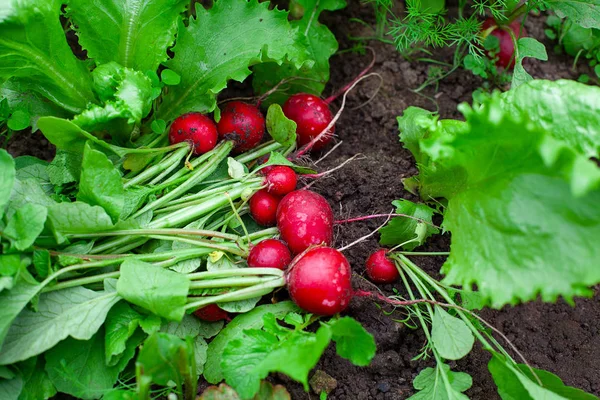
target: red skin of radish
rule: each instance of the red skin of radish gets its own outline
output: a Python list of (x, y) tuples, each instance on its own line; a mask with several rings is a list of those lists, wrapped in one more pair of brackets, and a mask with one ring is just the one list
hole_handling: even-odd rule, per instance
[(192, 144), (195, 155), (203, 154), (211, 150), (216, 146), (218, 139), (218, 135), (216, 126), (212, 120), (205, 115), (196, 112), (192, 112), (182, 115), (175, 119), (171, 125), (169, 133), (169, 140), (171, 144), (175, 144), (186, 141)]
[[(328, 103), (316, 96), (304, 93), (300, 93), (292, 96), (285, 102), (282, 108), (284, 115), (288, 118), (296, 122), (297, 126), (296, 132), (297, 136), (297, 141), (300, 146), (306, 145), (323, 131), (333, 119)], [(335, 127), (332, 127), (330, 131), (317, 142), (313, 146), (312, 150), (322, 150), (331, 140), (335, 131)]]
[(289, 249), (282, 241), (274, 239), (267, 239), (260, 242), (251, 249), (248, 258), (247, 257), (248, 266), (252, 268), (275, 268), (283, 270), (291, 263), (291, 254)]
[(525, 29), (521, 27), (520, 21), (513, 21), (509, 26), (499, 26), (493, 18), (487, 18), (482, 25), (482, 30), (486, 30), (493, 27), (493, 29), (490, 34), (498, 38), (500, 47), (497, 56), (496, 66), (508, 69), (514, 68), (515, 62), (515, 47), (511, 35), (508, 30), (511, 30), (516, 38), (518, 39), (527, 35)]
[(304, 251), (311, 246), (324, 244), (329, 246), (332, 242), (333, 236), (333, 213), (327, 201), (320, 195), (314, 192), (307, 190), (298, 190), (290, 193), (282, 199), (277, 210), (277, 225), (279, 229), (281, 237), (288, 245), (293, 254), (298, 254)]
[(220, 308), (215, 304), (211, 304), (194, 311), (194, 315), (200, 319), (206, 321), (213, 322), (221, 320), (228, 320), (229, 318), (228, 313)]
[(387, 258), (387, 252), (384, 248), (372, 253), (366, 262), (366, 271), (370, 280), (375, 283), (392, 283), (399, 279), (400, 275), (395, 265), (391, 260)]
[(291, 298), (299, 307), (308, 312), (320, 315), (328, 316), (336, 314), (347, 308), (353, 295), (351, 280), (351, 269), (348, 261), (342, 253), (335, 249), (327, 247), (317, 247), (309, 250), (294, 259), (286, 275), (287, 285)]
[(265, 120), (259, 109), (253, 105), (239, 101), (233, 101), (227, 103), (221, 112), (221, 118), (217, 125), (218, 134), (221, 139), (229, 139), (235, 142), (234, 152), (241, 153), (251, 149), (261, 142), (265, 132)]
[(295, 190), (297, 182), (297, 176), (294, 170), (287, 166), (275, 166), (266, 172), (267, 191), (272, 194), (278, 196), (283, 196)]
[(268, 193), (264, 188), (258, 191), (250, 198), (249, 203), (250, 212), (254, 220), (261, 226), (274, 226), (276, 222), (276, 215), (278, 207), (280, 203), (281, 198)]

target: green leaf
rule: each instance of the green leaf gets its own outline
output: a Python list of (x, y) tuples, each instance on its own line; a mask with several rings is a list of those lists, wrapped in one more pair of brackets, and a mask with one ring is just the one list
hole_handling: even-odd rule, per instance
[[(180, 388), (184, 381), (191, 384), (195, 385), (196, 381), (195, 376), (195, 369), (194, 348), (192, 342), (183, 340), (176, 336), (165, 333), (155, 333), (148, 338), (144, 343), (140, 351), (136, 361), (136, 371), (138, 386), (144, 376), (146, 381), (165, 386), (171, 381), (176, 383)], [(195, 393), (195, 389), (190, 392)]]
[(54, 194), (54, 186), (50, 181), (47, 169), (49, 165), (49, 163), (34, 157), (28, 156), (22, 156), (15, 159), (16, 178), (20, 180), (33, 179), (37, 180), (39, 184), (43, 189), (45, 193), (49, 195)]
[(297, 312), (299, 309), (290, 300), (272, 305), (265, 305), (259, 306), (247, 313), (236, 316), (209, 344), (207, 361), (205, 367), (204, 376), (209, 383), (218, 383), (224, 379), (221, 362), (224, 349), (228, 343), (241, 335), (244, 330), (249, 329), (257, 329), (262, 327), (264, 323), (263, 316), (268, 313), (273, 314), (277, 318), (285, 316), (288, 312)]
[(47, 373), (44, 368), (45, 364), (44, 358), (40, 356), (41, 357), (35, 357), (18, 364), (19, 371), (20, 371), (24, 382), (23, 389), (19, 397), (19, 400), (38, 400), (51, 398), (57, 393), (56, 389), (49, 378)]
[(30, 126), (30, 116), (29, 111), (22, 109), (15, 110), (7, 121), (7, 126), (12, 130), (18, 131), (25, 129)]
[(110, 217), (102, 207), (94, 206), (81, 202), (76, 202), (72, 203), (59, 203), (48, 207), (48, 222), (58, 242), (63, 243), (66, 239), (64, 234), (71, 234), (97, 232), (110, 230), (116, 228)]
[(394, 218), (389, 221), (387, 225), (379, 230), (381, 235), (380, 242), (381, 245), (396, 245), (403, 244), (403, 248), (409, 251), (423, 244), (431, 235), (439, 233), (439, 230), (433, 225), (432, 218), (435, 210), (425, 204), (412, 202), (407, 200), (402, 199), (391, 202), (396, 208), (396, 213), (405, 215), (405, 216)]
[(530, 57), (535, 58), (546, 62), (548, 59), (547, 53), (544, 45), (532, 37), (519, 38), (517, 42), (517, 56), (513, 74), (511, 87), (515, 88), (533, 79), (525, 70), (522, 64), (524, 57)]
[(288, 148), (296, 142), (296, 132), (297, 124), (293, 121), (287, 118), (284, 114), (281, 107), (277, 104), (272, 104), (267, 111), (266, 124), (267, 130), (273, 139), (277, 142), (281, 144), (284, 148)]
[(5, 235), (10, 238), (16, 250), (23, 251), (31, 247), (36, 239), (43, 230), (48, 211), (46, 207), (29, 203), (18, 209), (9, 220), (4, 232)]
[(451, 315), (439, 306), (435, 306), (432, 321), (432, 330), (431, 334), (434, 347), (441, 357), (450, 360), (459, 360), (468, 354), (472, 349), (474, 342), (474, 337), (471, 331), (464, 322), (460, 319)]
[(166, 85), (172, 85), (170, 86), (178, 85), (181, 81), (181, 77), (175, 72), (171, 70), (167, 69), (166, 69), (161, 72), (161, 81)]
[[(566, 143), (553, 138), (548, 123), (546, 130), (530, 121), (536, 120), (542, 99), (532, 100), (532, 107), (517, 112), (509, 110), (497, 96), (487, 100), (477, 109), (463, 108), (466, 118), (465, 128), (451, 135), (444, 128), (419, 144), (432, 160), (419, 166), (420, 174), (417, 178), (423, 199), (444, 197), (448, 200), (443, 226), (452, 233), (451, 253), (442, 270), (447, 285), (459, 285), (468, 290), (474, 283), (483, 298), (495, 307), (541, 298), (545, 301), (552, 301), (563, 295), (568, 301), (574, 296), (590, 294), (588, 287), (600, 282), (600, 271), (597, 267), (600, 251), (594, 239), (600, 235), (600, 168)], [(593, 119), (600, 108), (598, 103), (583, 113)]]
[(268, 161), (260, 166), (263, 167), (273, 165), (283, 165), (288, 166), (292, 169), (299, 174), (313, 174), (317, 172), (312, 169), (294, 164), (288, 160), (282, 155), (276, 152), (271, 152)]
[(225, 311), (232, 313), (245, 313), (255, 308), (256, 304), (260, 301), (262, 297), (257, 297), (244, 300), (236, 301), (232, 302), (218, 303), (218, 306)]
[(165, 132), (166, 128), (166, 122), (163, 120), (158, 119), (151, 122), (151, 128), (154, 133), (161, 134)]
[(244, 177), (247, 173), (245, 166), (241, 163), (235, 160), (234, 158), (228, 157), (227, 159), (228, 171), (228, 175), (233, 179), (240, 179)]
[(54, 185), (59, 186), (74, 182), (78, 182), (81, 174), (82, 162), (83, 162), (82, 153), (76, 152), (66, 151), (58, 149), (54, 158), (47, 168), (47, 171), (50, 182)]
[[(468, 374), (460, 372), (455, 372), (451, 371), (449, 366), (445, 364), (437, 364), (435, 368), (426, 368), (420, 372), (418, 376), (414, 379), (413, 385), (415, 389), (419, 391), (407, 400), (468, 400), (468, 397), (462, 393), (472, 386), (472, 379)], [(445, 381), (449, 383), (447, 387)]]
[(329, 79), (330, 74), (329, 61), (330, 57), (338, 51), (338, 44), (334, 35), (327, 27), (319, 22), (320, 15), (324, 11), (334, 11), (346, 7), (346, 0), (296, 0), (295, 5), (303, 8), (303, 15), (301, 19), (293, 21), (289, 24), (298, 29), (306, 41), (310, 59), (314, 61), (314, 66), (306, 65), (300, 68), (289, 63), (278, 65), (274, 63), (266, 63), (255, 66), (253, 70), (253, 86), (256, 93), (262, 94), (272, 89), (282, 80), (292, 78), (300, 78), (287, 83), (265, 100), (267, 104), (271, 102), (283, 103), (291, 93), (305, 92), (320, 95)]
[(94, 59), (97, 65), (114, 61), (126, 67), (142, 71), (150, 70), (155, 71), (161, 63), (167, 60), (167, 49), (173, 42), (181, 12), (189, 2), (182, 0), (131, 0), (114, 2), (110, 0), (102, 0), (96, 3), (96, 7), (90, 9), (88, 1), (83, 0), (69, 0), (67, 11), (74, 21), (78, 34), (79, 42), (88, 53), (89, 57)]
[[(27, 126), (32, 126), (32, 132), (38, 131), (37, 124), (38, 117), (51, 115), (59, 117), (68, 117), (70, 113), (50, 102), (37, 93), (22, 86), (18, 81), (13, 80), (9, 80), (0, 85), (0, 99), (4, 99), (8, 107), (13, 110), (21, 109), (28, 112), (29, 118), (27, 122)], [(2, 111), (0, 111), (0, 119), (2, 119)]]
[(507, 359), (498, 353), (492, 352), (492, 358), (489, 363), (488, 367), (497, 386), (500, 396), (504, 399), (535, 400), (539, 399), (550, 400), (585, 399), (598, 399), (594, 396), (589, 395), (579, 390), (565, 386), (559, 378), (545, 371), (537, 370), (544, 379), (542, 383), (550, 383), (548, 387), (539, 385), (536, 379), (531, 376), (531, 372), (524, 373), (520, 366)]
[(354, 365), (363, 366), (369, 365), (376, 352), (376, 345), (373, 336), (364, 329), (360, 323), (350, 317), (344, 317), (334, 321), (331, 325), (332, 339), (336, 344), (336, 351), (338, 355), (351, 361)]
[(77, 153), (83, 153), (86, 142), (88, 140), (101, 147), (109, 150), (122, 157), (127, 154), (126, 149), (119, 148), (111, 145), (99, 139), (82, 129), (71, 121), (54, 117), (43, 117), (38, 120), (38, 126), (46, 138), (59, 149)]
[[(559, 377), (547, 371), (535, 368), (530, 369), (529, 367), (523, 364), (517, 364), (516, 367), (533, 382), (537, 382), (537, 378), (543, 383), (544, 388), (567, 399), (578, 400), (598, 400), (597, 396), (584, 392), (583, 390), (565, 385)], [(532, 372), (532, 369), (535, 374), (535, 377)]]
[(21, 280), (10, 290), (4, 290), (0, 292), (0, 304), (3, 304), (0, 308), (0, 350), (3, 348), (2, 345), (13, 321), (38, 292), (41, 286), (37, 285), (32, 285), (22, 280)]
[(549, 0), (544, 3), (551, 9), (561, 18), (567, 18), (572, 22), (585, 28), (593, 28), (600, 29), (600, 0)]
[[(218, 1), (208, 10), (196, 3), (196, 18), (191, 18), (187, 27), (180, 23), (173, 59), (166, 62), (167, 67), (181, 76), (181, 84), (170, 88), (158, 112), (158, 118), (169, 121), (184, 113), (191, 111), (208, 112), (214, 110), (216, 104), (215, 95), (226, 87), (228, 80), (243, 81), (250, 73), (248, 67), (263, 62), (270, 61), (278, 63), (288, 61), (299, 67), (305, 62), (308, 56), (296, 29), (291, 28), (286, 13), (277, 9), (269, 10), (269, 4), (252, 1)], [(197, 66), (190, 69), (190, 65)]]
[(15, 180), (15, 164), (13, 159), (6, 150), (0, 148), (0, 219), (4, 214), (5, 208), (9, 201)]
[(4, 379), (0, 379), (0, 397), (4, 400), (18, 400), (21, 392), (23, 388), (23, 379), (19, 376), (17, 376), (10, 380)]
[(76, 287), (48, 293), (40, 295), (37, 311), (23, 310), (11, 325), (0, 353), (0, 365), (10, 364), (42, 353), (69, 336), (79, 340), (88, 340), (95, 334), (103, 323), (109, 310), (120, 299), (115, 293), (97, 292), (80, 287)]
[(584, 85), (568, 80), (559, 80), (554, 82), (543, 80), (534, 80), (505, 93), (502, 98), (504, 107), (512, 113), (530, 113), (530, 109), (535, 111), (536, 118), (530, 120), (529, 123), (536, 124), (556, 138), (565, 141), (573, 148), (588, 157), (600, 157), (600, 99), (600, 91), (598, 87)]
[[(224, 350), (221, 365), (226, 382), (234, 388), (241, 398), (251, 398), (259, 391), (261, 379), (266, 378), (270, 372), (281, 372), (293, 379), (302, 383), (308, 391), (308, 373), (315, 366), (321, 355), (331, 340), (331, 329), (324, 325), (314, 333), (308, 333), (300, 331), (289, 331), (280, 338), (276, 332), (254, 329), (244, 330), (241, 337), (229, 342)], [(276, 325), (274, 314), (266, 314), (264, 317), (266, 329), (267, 322), (271, 319), (271, 323)]]
[(91, 79), (85, 64), (74, 56), (66, 40), (64, 31), (59, 18), (61, 2), (57, 0), (50, 0), (42, 2), (32, 1), (19, 2), (17, 6), (4, 7), (6, 13), (0, 24), (0, 52), (3, 56), (3, 65), (0, 71), (0, 80), (13, 79), (22, 89), (34, 91), (71, 113), (81, 112), (89, 103), (95, 101), (91, 88)]
[(114, 222), (118, 220), (124, 209), (125, 197), (125, 191), (123, 186), (121, 174), (104, 153), (93, 149), (88, 142), (84, 148), (83, 161), (77, 200), (88, 203), (93, 206), (101, 206), (111, 217)]
[(118, 374), (126, 365), (125, 360), (119, 365), (109, 367), (105, 366), (104, 333), (102, 329), (89, 340), (76, 340), (69, 338), (56, 345), (46, 353), (46, 370), (50, 379), (59, 392), (66, 393), (81, 399), (96, 399), (112, 389), (118, 378)]
[[(134, 124), (140, 124), (142, 119), (147, 116), (151, 109), (152, 97), (152, 85), (150, 80), (144, 73), (115, 65), (113, 69), (103, 72), (110, 75), (110, 80), (103, 89), (103, 94), (107, 98), (102, 106), (92, 106), (74, 118), (73, 122), (84, 130), (89, 132), (106, 131), (110, 132), (112, 141), (122, 145), (127, 145), (131, 138), (131, 133)], [(96, 78), (99, 67), (94, 72), (94, 79), (101, 82), (109, 78)]]
[(119, 302), (110, 310), (106, 318), (104, 343), (105, 353), (105, 359), (104, 364), (111, 367), (117, 364), (120, 360), (123, 353), (126, 349), (128, 340), (132, 337), (144, 316), (133, 310), (126, 302)]
[(117, 292), (129, 302), (146, 309), (156, 315), (170, 320), (181, 321), (185, 313), (185, 308), (190, 282), (186, 276), (172, 271), (166, 270), (161, 267), (136, 260), (128, 259), (121, 264), (121, 274), (117, 284)]

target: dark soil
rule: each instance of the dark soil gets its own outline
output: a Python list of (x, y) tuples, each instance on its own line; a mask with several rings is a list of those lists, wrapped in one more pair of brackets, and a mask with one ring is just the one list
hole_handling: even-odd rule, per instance
[[(384, 82), (376, 97), (362, 108), (344, 111), (336, 129), (338, 139), (343, 142), (331, 155), (318, 164), (320, 171), (333, 168), (360, 151), (364, 156), (334, 173), (332, 177), (320, 181), (312, 187), (328, 198), (338, 219), (392, 211), (391, 201), (400, 198), (418, 200), (403, 189), (401, 179), (416, 174), (413, 156), (399, 144), (396, 117), (411, 105), (439, 111), (442, 118), (461, 118), (456, 108), (459, 103), (471, 100), (471, 95), (483, 82), (467, 71), (459, 70), (439, 84), (439, 88), (431, 87), (418, 94), (411, 91), (426, 79), (429, 64), (405, 61), (392, 46), (372, 40), (369, 45), (377, 52), (377, 61), (374, 71), (381, 75)], [(600, 396), (600, 293), (597, 289), (595, 298), (577, 300), (577, 305), (532, 303), (495, 311), (483, 311), (482, 316), (507, 335), (533, 366), (551, 371), (569, 384)], [(359, 320), (375, 337), (379, 349), (370, 367), (359, 368), (336, 356), (334, 348), (329, 348), (316, 369), (324, 371), (338, 382), (328, 398), (336, 400), (405, 399), (413, 394), (412, 379), (431, 361), (412, 361), (426, 342), (421, 332), (412, 330), (392, 319), (402, 319), (400, 313), (387, 317), (369, 300), (355, 300), (347, 313)], [(468, 372), (473, 378), (473, 386), (466, 394), (473, 399), (500, 399), (487, 368), (488, 354), (476, 346), (475, 350), (463, 360), (450, 364), (453, 370)], [(360, 24), (348, 22), (349, 18), (359, 18), (369, 23), (374, 22), (371, 7), (352, 0), (348, 9), (323, 18), (339, 39), (341, 49), (355, 46), (348, 36), (368, 36), (373, 33)], [(369, 61), (369, 55), (346, 53), (332, 58), (331, 92), (353, 79)], [(554, 55), (549, 51), (550, 60), (546, 62), (526, 61), (526, 69), (536, 78), (553, 79), (566, 78), (575, 79), (586, 70), (572, 72), (570, 59)], [(11, 142), (9, 150), (13, 155), (30, 154), (49, 159), (53, 152), (40, 134), (22, 137)], [(341, 247), (375, 230), (383, 221), (368, 221), (343, 226), (336, 229), (336, 246)], [(350, 248), (346, 253), (357, 274), (363, 274), (365, 258), (378, 247), (375, 237)], [(366, 101), (380, 84), (375, 79), (361, 83), (355, 94), (349, 95), (349, 107), (355, 107)], [(274, 379), (285, 384), (295, 400), (319, 398), (315, 393), (305, 393), (302, 386), (278, 375)], [(440, 257), (415, 257), (414, 262), (436, 277), (444, 259)], [(528, 19), (526, 27), (531, 36), (543, 40), (544, 16)], [(422, 250), (448, 251), (450, 241), (448, 236), (436, 236)], [(548, 50), (554, 46), (546, 43)], [(391, 286), (383, 289), (391, 292)]]

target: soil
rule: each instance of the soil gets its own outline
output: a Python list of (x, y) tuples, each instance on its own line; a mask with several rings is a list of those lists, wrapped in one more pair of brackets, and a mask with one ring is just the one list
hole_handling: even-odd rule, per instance
[[(459, 103), (471, 100), (471, 95), (483, 82), (468, 71), (460, 70), (439, 83), (439, 87), (429, 87), (420, 94), (411, 91), (426, 79), (429, 64), (407, 61), (390, 45), (374, 40), (368, 43), (377, 53), (377, 61), (374, 69), (384, 80), (380, 88), (376, 78), (363, 82), (349, 98), (349, 108), (363, 105), (356, 110), (346, 109), (336, 127), (336, 133), (341, 145), (317, 165), (321, 171), (333, 168), (360, 151), (363, 156), (335, 172), (332, 177), (318, 181), (312, 188), (327, 197), (338, 219), (392, 211), (391, 201), (401, 198), (418, 200), (403, 189), (401, 179), (417, 173), (412, 155), (399, 144), (396, 117), (411, 105), (439, 111), (442, 118), (461, 118), (456, 108)], [(592, 299), (578, 299), (574, 308), (561, 301), (557, 304), (532, 303), (483, 312), (482, 316), (510, 339), (533, 366), (551, 371), (561, 377), (568, 384), (600, 396), (600, 289)], [(426, 340), (420, 330), (411, 330), (393, 319), (401, 319), (401, 314), (383, 315), (370, 300), (354, 300), (347, 313), (360, 321), (374, 336), (378, 347), (377, 355), (369, 367), (356, 367), (336, 356), (333, 348), (328, 349), (316, 368), (334, 378), (337, 383), (327, 398), (334, 400), (405, 400), (413, 394), (412, 380), (430, 361), (411, 361), (420, 351)], [(358, 18), (372, 24), (374, 19), (371, 7), (358, 1), (351, 1), (349, 7), (343, 11), (325, 15), (323, 20), (335, 33), (342, 49), (354, 47), (355, 43), (348, 38), (373, 34), (364, 25), (349, 22), (349, 18)], [(472, 399), (496, 400), (500, 398), (487, 368), (488, 354), (477, 346), (465, 359), (450, 364), (453, 370), (468, 372), (473, 378), (473, 386), (465, 393)], [(571, 70), (572, 59), (555, 55), (549, 50), (549, 62), (526, 61), (525, 66), (532, 76), (551, 80), (562, 78), (575, 79), (587, 70), (583, 67), (576, 71)], [(328, 92), (333, 92), (354, 78), (370, 61), (368, 55), (345, 53), (332, 59), (332, 74)], [(32, 154), (49, 160), (53, 151), (39, 134), (19, 137), (10, 143), (9, 150), (13, 155)], [(341, 247), (375, 230), (384, 221), (376, 220), (344, 225), (336, 230), (336, 246)], [(358, 275), (363, 275), (365, 258), (378, 247), (376, 237), (364, 241), (345, 252)], [(285, 384), (295, 400), (320, 398), (317, 394), (304, 392), (302, 386), (277, 374), (272, 380)], [(440, 257), (414, 257), (414, 261), (430, 274), (437, 276), (444, 259)], [(525, 26), (530, 35), (542, 41), (545, 17), (530, 17)], [(437, 235), (424, 247), (423, 251), (448, 251), (450, 236)], [(364, 104), (378, 87), (379, 91), (371, 101)], [(547, 48), (552, 49), (553, 43), (545, 42)], [(391, 293), (392, 285), (383, 290)], [(447, 52), (445, 60), (450, 60), (451, 54)]]

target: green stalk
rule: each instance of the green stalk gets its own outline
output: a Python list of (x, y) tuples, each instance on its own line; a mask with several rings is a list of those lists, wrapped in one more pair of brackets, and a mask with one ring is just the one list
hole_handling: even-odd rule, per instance
[(252, 178), (242, 182), (237, 181), (234, 183), (221, 186), (206, 190), (203, 190), (197, 193), (169, 202), (168, 206), (159, 209), (160, 213), (180, 210), (183, 207), (200, 204), (204, 200), (212, 195), (222, 193), (226, 191), (235, 189), (237, 187), (251, 183), (262, 183), (265, 178)]
[(208, 161), (200, 168), (192, 172), (190, 177), (174, 189), (158, 199), (148, 204), (140, 210), (139, 210), (132, 216), (135, 218), (148, 211), (153, 210), (174, 199), (180, 196), (209, 176), (216, 170), (221, 161), (225, 159), (233, 147), (233, 141), (226, 141), (211, 151), (212, 155), (209, 161)]
[(148, 237), (153, 239), (171, 241), (176, 241), (184, 243), (196, 245), (202, 247), (207, 247), (212, 249), (221, 251), (245, 257), (247, 256), (247, 252), (241, 250), (236, 246), (229, 246), (225, 243), (221, 243), (217, 244), (208, 240), (198, 239), (192, 239), (174, 236), (158, 235), (149, 235)]
[(272, 281), (275, 278), (271, 277), (246, 277), (226, 278), (207, 280), (195, 281), (190, 283), (190, 289), (200, 289), (238, 287), (244, 287), (257, 285), (263, 283)]
[(154, 165), (153, 165), (126, 182), (123, 185), (125, 189), (132, 186), (142, 184), (148, 180), (154, 177), (161, 172), (167, 169), (173, 165), (179, 164), (182, 158), (186, 156), (189, 151), (189, 147), (186, 148), (182, 148), (175, 151), (170, 155), (159, 163)]
[(284, 273), (283, 271), (276, 268), (232, 268), (234, 269), (229, 269), (213, 271), (208, 271), (193, 273), (187, 275), (190, 280), (203, 280), (233, 277), (252, 276), (257, 276), (268, 275), (278, 277), (283, 277)]
[[(148, 227), (152, 229), (156, 229), (179, 226), (183, 224), (188, 223), (213, 210), (224, 206), (229, 203), (229, 199), (223, 195), (218, 195), (210, 198), (198, 205), (188, 207), (168, 215), (166, 215), (150, 223)], [(253, 191), (258, 189), (263, 185), (256, 183), (245, 186), (239, 187), (227, 192), (232, 199), (240, 197), (245, 192), (249, 190)]]
[[(183, 167), (177, 172), (160, 185), (159, 187), (163, 189), (167, 187), (179, 184), (187, 179), (187, 175), (192, 171), (211, 157), (213, 153), (212, 151), (204, 154), (196, 158), (189, 162), (188, 166)], [(191, 167), (192, 169), (188, 168)]]
[(273, 141), (264, 144), (256, 148), (251, 151), (247, 152), (235, 157), (235, 160), (239, 162), (244, 164), (259, 158), (274, 151), (279, 150), (282, 146), (280, 143)]
[(281, 277), (266, 281), (260, 284), (249, 287), (232, 292), (214, 296), (210, 296), (204, 297), (199, 300), (194, 301), (195, 299), (191, 298), (189, 303), (185, 306), (185, 310), (192, 309), (196, 309), (211, 304), (222, 302), (229, 302), (245, 300), (265, 295), (272, 292), (276, 288), (285, 286), (285, 278)]
[(236, 241), (242, 238), (237, 235), (224, 233), (217, 231), (193, 229), (181, 229), (173, 228), (171, 229), (135, 229), (104, 232), (80, 234), (67, 234), (67, 238), (90, 238), (112, 236), (134, 236), (163, 235), (201, 236), (208, 237), (215, 237), (235, 241)]

